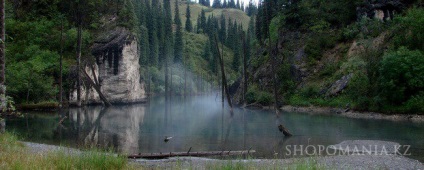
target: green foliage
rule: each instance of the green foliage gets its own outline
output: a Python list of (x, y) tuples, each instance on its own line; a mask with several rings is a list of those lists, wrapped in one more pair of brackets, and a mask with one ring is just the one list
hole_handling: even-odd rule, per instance
[(278, 15), (272, 19), (270, 23), (269, 30), (270, 34), (271, 42), (277, 42), (279, 34), (279, 28), (283, 25), (285, 24), (285, 16), (283, 15)]
[(246, 93), (246, 102), (250, 104), (251, 103), (258, 103), (262, 105), (270, 105), (273, 101), (273, 96), (271, 93), (264, 91), (259, 90), (257, 86), (255, 85), (250, 85), (252, 86), (248, 86), (248, 89)]
[(419, 94), (412, 96), (409, 100), (405, 102), (404, 106), (405, 108), (404, 110), (408, 112), (409, 113), (424, 113), (424, 92), (420, 92)]
[(424, 54), (420, 51), (412, 51), (402, 46), (399, 50), (391, 52), (385, 54), (381, 63), (380, 72), (380, 78), (379, 78), (381, 90), (381, 96), (388, 100), (389, 103), (395, 104), (399, 105), (408, 100), (413, 96), (418, 94), (422, 92), (424, 88)]
[(322, 56), (322, 54), (326, 49), (333, 48), (337, 42), (338, 38), (334, 32), (328, 30), (326, 31), (321, 31), (316, 33), (309, 37), (306, 43), (305, 50), (305, 52), (309, 58), (316, 60), (320, 60)]
[(192, 32), (193, 30), (193, 28), (191, 18), (190, 4), (191, 3), (187, 2), (186, 15), (185, 30), (188, 32)]
[[(357, 23), (356, 29), (359, 29), (360, 32), (359, 36), (364, 39), (375, 38), (378, 36), (390, 26), (390, 24), (386, 23), (383, 22), (377, 19), (363, 18)], [(354, 28), (355, 30), (355, 27), (353, 27)]]
[(395, 43), (396, 47), (405, 46), (409, 49), (414, 50), (419, 50), (424, 51), (424, 29), (422, 28), (424, 24), (424, 9), (422, 8), (413, 8), (408, 11), (405, 17), (401, 17), (396, 20), (397, 25), (394, 30), (395, 39)]

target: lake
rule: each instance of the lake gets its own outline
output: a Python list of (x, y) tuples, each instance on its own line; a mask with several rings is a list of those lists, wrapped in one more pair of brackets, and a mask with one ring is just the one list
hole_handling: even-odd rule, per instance
[[(402, 145), (411, 145), (410, 152), (412, 158), (424, 161), (424, 123), (398, 122), (383, 120), (361, 119), (355, 119), (334, 115), (320, 115), (304, 113), (294, 113), (282, 112), (278, 119), (273, 111), (262, 110), (234, 109), (234, 114), (230, 114), (229, 108), (223, 108), (219, 97), (211, 96), (195, 96), (191, 97), (172, 97), (170, 101), (166, 102), (164, 97), (154, 97), (146, 104), (123, 105), (110, 107), (94, 106), (65, 109), (59, 112), (24, 112), (22, 118), (7, 119), (6, 130), (17, 134), (26, 141), (82, 148), (93, 146), (104, 148), (112, 148), (116, 152), (128, 154), (160, 152), (184, 152), (192, 148), (191, 151), (217, 151), (256, 150), (254, 158), (286, 158), (294, 156), (287, 154), (287, 146), (302, 145), (326, 146), (339, 143), (345, 140), (382, 140), (398, 142)], [(276, 127), (282, 123), (295, 136), (285, 137)], [(173, 137), (167, 142), (163, 141), (167, 137)], [(63, 123), (59, 123), (63, 118)]]

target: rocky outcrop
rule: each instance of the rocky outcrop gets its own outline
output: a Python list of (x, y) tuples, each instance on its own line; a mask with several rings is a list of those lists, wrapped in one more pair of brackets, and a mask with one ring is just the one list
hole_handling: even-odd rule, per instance
[(335, 96), (341, 93), (348, 85), (353, 74), (352, 73), (347, 75), (346, 75), (341, 78), (333, 83), (330, 87), (331, 88), (326, 89), (326, 91), (325, 95), (328, 96)]
[[(92, 47), (92, 53), (95, 57), (95, 62), (86, 65), (85, 70), (92, 80), (100, 85), (101, 92), (110, 103), (128, 103), (143, 102), (146, 100), (145, 87), (144, 82), (140, 80), (140, 73), (139, 58), (136, 38), (127, 29), (121, 28), (117, 28), (114, 30), (109, 32), (104, 36), (99, 38)], [(88, 83), (83, 83), (81, 90), (81, 100), (83, 104), (97, 104), (102, 103), (98, 94), (94, 88)], [(71, 103), (76, 102), (77, 96), (77, 90), (75, 89), (71, 92), (70, 99)]]
[(361, 17), (377, 18), (385, 21), (390, 18), (392, 20), (394, 15), (394, 11), (399, 13), (405, 6), (406, 5), (400, 1), (402, 0), (377, 0), (375, 1), (366, 1), (362, 6), (358, 7), (357, 8), (357, 15), (358, 19), (363, 18)]

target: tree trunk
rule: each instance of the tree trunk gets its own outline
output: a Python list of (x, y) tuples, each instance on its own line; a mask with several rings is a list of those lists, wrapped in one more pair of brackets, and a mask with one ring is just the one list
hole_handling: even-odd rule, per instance
[(63, 98), (63, 92), (62, 77), (63, 67), (62, 63), (63, 53), (63, 19), (65, 19), (61, 17), (61, 32), (60, 37), (61, 35), (60, 41), (61, 45), (60, 43), (60, 51), (59, 68), (60, 66), (59, 71), (60, 69), (59, 74), (59, 107), (62, 108)]
[(245, 35), (243, 32), (242, 36), (243, 44), (243, 102), (246, 103), (246, 99), (245, 96), (247, 92), (247, 69), (246, 52), (246, 44)]
[(93, 66), (92, 68), (92, 72), (94, 79), (94, 81), (90, 78), (87, 72), (83, 69), (80, 70), (80, 72), (83, 72), (85, 77), (86, 77), (89, 83), (94, 87), (96, 91), (99, 95), (100, 98), (107, 107), (112, 106), (112, 105), (103, 94), (101, 91), (100, 86), (100, 84), (96, 84), (96, 82), (98, 82), (96, 77), (97, 77), (94, 71)]
[(2, 112), (6, 106), (6, 98), (5, 75), (5, 59), (6, 61), (5, 52), (5, 0), (1, 0), (0, 3), (0, 40), (1, 38), (0, 45), (0, 112)]
[(77, 13), (77, 22), (78, 26), (77, 33), (77, 70), (77, 106), (81, 106), (81, 88), (80, 90), (81, 84), (81, 78), (80, 71), (78, 71), (82, 68), (80, 67), (81, 61), (82, 35), (82, 18), (80, 9), (80, 4), (78, 3), (77, 7), (78, 12)]
[(139, 158), (152, 159), (160, 159), (172, 157), (181, 157), (192, 156), (197, 157), (216, 156), (221, 156), (240, 155), (246, 155), (257, 152), (254, 150), (232, 151), (218, 151), (198, 152), (190, 152), (191, 148), (190, 149), (188, 152), (179, 152), (159, 153), (142, 153), (133, 155), (129, 155), (128, 158), (135, 159)]
[(221, 67), (222, 79), (222, 85), (225, 91), (227, 98), (228, 103), (231, 109), (231, 113), (233, 112), (233, 108), (231, 100), (229, 93), (228, 86), (227, 88), (227, 83), (226, 79), (224, 66), (223, 59), (220, 54), (220, 52), (219, 48), (216, 33), (215, 35), (215, 42), (216, 42), (215, 46), (218, 52), (218, 56)]

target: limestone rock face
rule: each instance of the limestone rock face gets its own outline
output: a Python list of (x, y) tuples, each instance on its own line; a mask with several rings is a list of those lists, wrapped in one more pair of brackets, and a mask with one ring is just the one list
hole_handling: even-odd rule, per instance
[[(106, 34), (107, 36), (95, 42), (92, 52), (96, 59), (93, 64), (88, 64), (85, 69), (86, 72), (94, 82), (98, 82), (102, 93), (110, 103), (129, 103), (144, 102), (147, 97), (145, 93), (145, 86), (144, 82), (140, 80), (140, 71), (138, 50), (137, 46), (137, 42), (133, 35), (127, 30), (122, 28), (118, 28)], [(84, 81), (81, 90), (81, 100), (83, 104), (97, 104), (102, 103), (98, 94), (94, 88), (86, 81)], [(77, 101), (77, 91), (76, 89), (71, 92), (70, 99), (71, 103)], [(82, 79), (86, 79), (83, 75)]]

